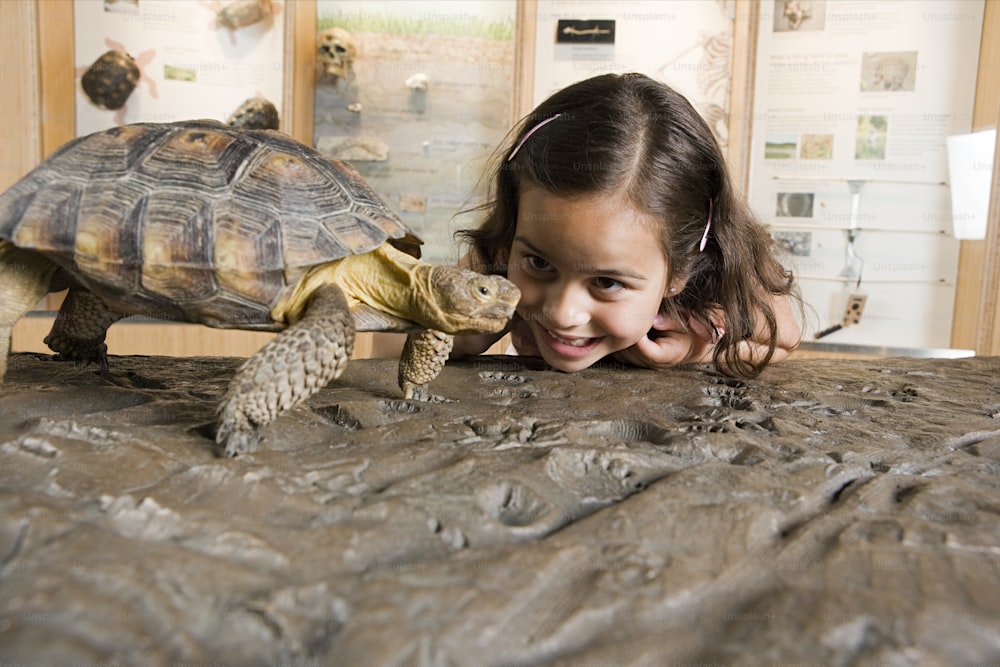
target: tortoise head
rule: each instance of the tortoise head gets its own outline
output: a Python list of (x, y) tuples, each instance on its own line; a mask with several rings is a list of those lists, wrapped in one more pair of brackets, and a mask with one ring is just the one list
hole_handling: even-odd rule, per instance
[(431, 296), (422, 305), (426, 321), (434, 328), (449, 334), (492, 333), (502, 331), (512, 316), (520, 298), (520, 291), (514, 284), (501, 276), (485, 275), (457, 267), (437, 265), (428, 267), (430, 271), (428, 278)]

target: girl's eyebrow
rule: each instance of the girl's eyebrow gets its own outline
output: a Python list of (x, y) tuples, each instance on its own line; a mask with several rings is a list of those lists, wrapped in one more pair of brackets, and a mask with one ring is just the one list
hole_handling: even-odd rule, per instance
[[(594, 266), (585, 266), (577, 264), (576, 269), (587, 273), (610, 277), (623, 278), (629, 278), (638, 281), (643, 281), (648, 280), (646, 276), (637, 272), (626, 269), (604, 269)], [(533, 253), (538, 255), (544, 259), (547, 259), (546, 254), (536, 246), (522, 236), (519, 235), (514, 237), (514, 242), (518, 242), (527, 247)]]

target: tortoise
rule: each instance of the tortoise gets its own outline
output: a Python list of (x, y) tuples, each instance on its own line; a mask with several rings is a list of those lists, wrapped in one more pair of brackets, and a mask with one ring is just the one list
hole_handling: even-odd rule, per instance
[(90, 100), (96, 105), (111, 110), (117, 110), (123, 107), (141, 78), (141, 71), (132, 56), (120, 50), (111, 49), (100, 56), (83, 74), (81, 80), (81, 87)]
[(265, 98), (257, 96), (248, 99), (234, 111), (227, 120), (227, 124), (233, 127), (249, 129), (278, 129), (280, 123), (278, 111), (274, 104)]
[(218, 25), (233, 30), (251, 25), (264, 19), (272, 13), (271, 0), (229, 0), (216, 9), (216, 20)]
[(327, 159), (315, 150), (277, 131), (234, 129), (216, 121), (127, 124), (70, 141), (0, 196), (0, 379), (6, 371), (11, 327), (49, 291), (70, 287), (46, 343), (62, 359), (107, 366), (105, 335), (109, 325), (132, 313), (217, 327), (280, 332), (239, 367), (218, 407), (215, 440), (230, 456), (257, 450), (262, 428), (339, 376), (351, 355), (355, 330), (407, 332), (397, 380), (406, 399), (429, 400), (428, 384), (443, 368), (455, 334), (502, 331), (520, 297), (516, 286), (502, 278), (420, 261), (420, 240), (348, 164)]

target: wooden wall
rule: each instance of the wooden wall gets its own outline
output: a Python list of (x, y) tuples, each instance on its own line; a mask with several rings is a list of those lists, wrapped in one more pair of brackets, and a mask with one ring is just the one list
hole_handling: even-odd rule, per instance
[(39, 92), (37, 84), (38, 72), (30, 55), (37, 53), (37, 32), (35, 28), (35, 4), (26, 0), (14, 0), (0, 3), (0, 24), (4, 29), (4, 39), (0, 41), (0, 99), (3, 99), (5, 122), (0, 123), (0, 145), (3, 149), (0, 159), (0, 190), (7, 188), (33, 166), (41, 156), (40, 139), (35, 120), (39, 114)]

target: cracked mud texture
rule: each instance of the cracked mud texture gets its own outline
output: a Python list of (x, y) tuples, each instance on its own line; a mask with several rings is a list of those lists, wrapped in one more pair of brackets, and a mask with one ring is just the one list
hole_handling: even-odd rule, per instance
[(600, 367), (567, 376), (509, 356), (449, 364), (431, 387), (440, 400), (422, 404), (400, 400), (394, 360), (353, 361), (343, 377), (270, 427), (260, 452), (235, 459), (221, 458), (209, 438), (213, 414), (239, 358), (112, 357), (108, 376), (32, 354), (17, 354), (0, 389), (0, 662), (27, 665), (117, 664), (322, 665), (480, 665), (677, 664), (968, 665), (1000, 662), (1000, 359), (794, 360), (771, 367), (757, 380), (738, 382), (701, 366), (659, 372)]

